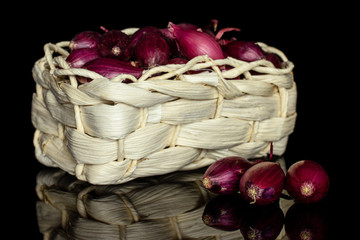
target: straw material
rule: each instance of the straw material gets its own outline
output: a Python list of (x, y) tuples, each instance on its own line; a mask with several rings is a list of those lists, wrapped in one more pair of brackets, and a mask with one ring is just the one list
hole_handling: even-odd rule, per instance
[[(56, 44), (49, 43), (44, 46), (45, 56), (37, 61), (33, 68), (33, 77), (36, 83), (36, 91), (33, 95), (32, 108), (32, 122), (36, 129), (34, 136), (35, 156), (41, 163), (47, 166), (58, 167), (82, 180), (95, 184), (119, 184), (136, 178), (173, 172), (179, 170), (189, 170), (207, 166), (222, 157), (233, 155), (238, 155), (248, 158), (261, 157), (269, 153), (271, 141), (274, 145), (274, 154), (281, 155), (285, 152), (288, 137), (293, 131), (295, 125), (297, 92), (292, 72), (293, 65), (280, 50), (258, 42), (264, 51), (278, 54), (285, 63), (285, 67), (277, 70), (268, 60), (261, 60), (249, 63), (231, 58), (213, 60), (205, 56), (196, 57), (185, 64), (176, 64), (160, 66), (145, 71), (139, 79), (123, 74), (111, 79), (107, 79), (90, 70), (70, 68), (66, 62), (68, 42), (60, 42)], [(94, 79), (89, 83), (78, 85), (76, 76), (82, 76)], [(128, 84), (120, 83), (124, 79), (132, 79), (135, 83)], [(224, 65), (230, 66), (230, 70), (219, 70)], [(230, 80), (240, 76), (242, 80)], [(128, 33), (135, 30), (126, 30)]]
[[(59, 169), (45, 169), (38, 174), (37, 179), (36, 191), (39, 198), (36, 206), (39, 229), (44, 236), (44, 240), (53, 239), (112, 239), (116, 240), (123, 239), (154, 239), (158, 240), (179, 239), (213, 239), (240, 240), (244, 239), (239, 231), (228, 232), (209, 227), (203, 223), (202, 216), (207, 202), (212, 199), (215, 195), (205, 190), (201, 185), (200, 181), (204, 171), (186, 171), (178, 172), (159, 177), (152, 177), (137, 179), (124, 184), (114, 185), (92, 185), (79, 180)], [(295, 202), (281, 199), (280, 206), (284, 213)], [(277, 239), (281, 239), (285, 236), (284, 228)], [(284, 160), (280, 158), (280, 164), (285, 164)]]

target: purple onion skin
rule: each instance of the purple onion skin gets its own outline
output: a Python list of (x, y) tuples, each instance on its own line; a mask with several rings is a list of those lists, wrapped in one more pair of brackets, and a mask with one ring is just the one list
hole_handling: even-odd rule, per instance
[(170, 52), (169, 51), (169, 47), (165, 39), (159, 34), (153, 34), (149, 33), (151, 34), (146, 34), (141, 37), (137, 43), (135, 47), (135, 55), (140, 65), (144, 68), (151, 68), (156, 66), (161, 65), (167, 64), (169, 57)]
[(99, 51), (102, 57), (108, 57), (117, 59), (123, 61), (127, 61), (130, 59), (131, 55), (131, 51), (129, 47), (130, 43), (130, 37), (124, 33), (119, 30), (111, 30), (109, 31), (104, 33), (99, 41), (98, 46)]
[(233, 194), (239, 192), (239, 185), (240, 179), (243, 175), (249, 168), (255, 164), (255, 162), (251, 162), (246, 159), (236, 156), (229, 156), (231, 157), (226, 157), (219, 160), (210, 165), (204, 174), (202, 181), (205, 188), (215, 193), (220, 194)]
[(169, 47), (170, 53), (169, 59), (170, 58), (185, 58), (179, 50), (178, 43), (177, 45), (176, 39), (174, 39), (172, 34), (169, 30), (168, 28), (167, 28), (160, 29), (160, 30)]
[(71, 68), (80, 68), (86, 64), (88, 62), (100, 57), (100, 55), (97, 49), (98, 48), (78, 48), (80, 49), (76, 49), (71, 52), (66, 59), (67, 62)]
[(329, 181), (329, 177), (325, 169), (318, 163), (314, 161), (308, 160), (304, 160), (293, 163), (289, 168), (286, 175), (285, 187), (289, 195), (294, 198), (297, 202), (304, 203), (315, 203), (320, 201), (327, 195), (330, 185)]
[(283, 62), (279, 56), (273, 53), (264, 53), (265, 57), (265, 59), (273, 63), (273, 65), (277, 68), (282, 68), (283, 64)]
[(89, 48), (96, 48), (100, 39), (102, 35), (100, 33), (92, 31), (84, 31), (75, 35), (71, 41), (70, 42), (69, 47), (71, 51), (76, 50), (74, 49)]
[(199, 27), (193, 24), (185, 22), (181, 23), (178, 23), (177, 26), (179, 26), (183, 28), (193, 30), (197, 30)]
[(266, 58), (265, 57), (260, 47), (253, 42), (249, 41), (233, 41), (223, 46), (222, 48), (226, 56), (229, 56), (243, 61), (250, 62), (262, 59)]
[(145, 35), (148, 34), (155, 34), (162, 35), (162, 33), (158, 28), (151, 26), (147, 26), (139, 29), (132, 35), (131, 34), (130, 43), (130, 48), (134, 49), (139, 40)]
[(185, 64), (189, 61), (187, 59), (181, 58), (171, 58), (173, 59), (169, 59), (168, 64)]
[(208, 226), (225, 231), (234, 231), (240, 228), (242, 213), (246, 203), (239, 195), (219, 195), (209, 201), (206, 205), (203, 212), (202, 217), (203, 222)]
[(284, 181), (285, 175), (279, 164), (279, 163), (264, 161), (257, 164), (251, 167), (245, 172), (240, 181), (240, 192), (244, 199), (252, 204), (261, 205), (266, 205), (271, 203), (275, 201), (279, 198), (284, 187)]
[(86, 69), (96, 72), (104, 77), (108, 78), (109, 79), (117, 76), (120, 74), (128, 74), (132, 75), (137, 78), (138, 78), (142, 75), (143, 69), (141, 68), (136, 67), (132, 66), (130, 62), (124, 62), (116, 59), (110, 58), (98, 58), (96, 59), (91, 61), (84, 65), (83, 68)]
[(183, 56), (187, 58), (187, 59), (191, 59), (198, 56), (205, 55), (213, 59), (223, 59), (224, 57), (222, 50), (220, 46), (213, 37), (206, 33), (186, 28), (176, 25), (172, 23), (169, 23), (169, 31), (172, 37), (176, 39), (179, 49)]

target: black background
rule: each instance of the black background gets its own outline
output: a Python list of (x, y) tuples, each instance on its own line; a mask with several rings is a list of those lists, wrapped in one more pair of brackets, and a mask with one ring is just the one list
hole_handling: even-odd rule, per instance
[[(303, 159), (310, 159), (320, 162), (329, 173), (331, 182), (329, 197), (325, 204), (331, 205), (332, 216), (342, 212), (349, 212), (353, 201), (355, 190), (348, 192), (345, 188), (351, 182), (347, 173), (357, 161), (356, 150), (351, 143), (356, 140), (357, 102), (352, 99), (351, 88), (355, 89), (356, 75), (346, 76), (355, 70), (348, 67), (349, 59), (347, 54), (354, 55), (356, 44), (349, 38), (354, 30), (349, 25), (353, 23), (351, 11), (354, 6), (323, 5), (305, 4), (273, 3), (265, 5), (259, 2), (252, 4), (240, 2), (207, 2), (194, 6), (195, 1), (171, 2), (162, 3), (146, 2), (125, 3), (121, 1), (113, 2), (101, 1), (97, 2), (87, 2), (77, 5), (71, 2), (19, 5), (13, 4), (2, 12), (9, 12), (8, 16), (2, 16), (2, 56), (3, 60), (1, 85), (3, 89), (1, 109), (3, 122), (2, 127), (3, 136), (2, 153), (2, 182), (3, 186), (2, 201), (7, 221), (5, 232), (13, 233), (14, 238), (29, 237), (33, 239), (43, 239), (37, 228), (35, 209), (35, 176), (42, 167), (35, 159), (32, 141), (34, 129), (30, 121), (31, 101), (35, 86), (31, 73), (31, 69), (35, 61), (43, 56), (43, 45), (49, 42), (57, 42), (70, 39), (77, 33), (84, 30), (99, 30), (100, 25), (110, 29), (119, 29), (152, 25), (159, 27), (166, 27), (169, 21), (176, 23), (188, 22), (201, 26), (206, 24), (212, 19), (219, 19), (219, 27), (237, 27), (241, 29), (239, 39), (261, 41), (282, 50), (295, 65), (294, 74), (298, 89), (297, 111), (298, 115), (294, 133), (290, 137), (285, 157), (289, 163)], [(333, 234), (337, 233), (337, 224), (349, 222), (345, 217), (333, 218)]]

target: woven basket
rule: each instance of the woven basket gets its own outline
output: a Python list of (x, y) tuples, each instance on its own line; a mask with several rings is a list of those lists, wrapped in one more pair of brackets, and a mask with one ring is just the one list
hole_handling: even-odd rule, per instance
[[(44, 165), (60, 168), (82, 180), (95, 184), (117, 184), (141, 177), (163, 174), (179, 170), (189, 170), (207, 166), (220, 158), (231, 155), (239, 155), (249, 159), (268, 155), (271, 141), (274, 147), (274, 154), (282, 155), (286, 148), (288, 137), (293, 131), (296, 118), (296, 103), (297, 93), (292, 71), (293, 65), (280, 50), (262, 43), (258, 43), (265, 52), (277, 53), (285, 63), (283, 69), (277, 69), (268, 60), (260, 60), (249, 63), (231, 58), (213, 60), (206, 56), (195, 57), (186, 64), (175, 64), (156, 67), (145, 71), (139, 79), (124, 74), (109, 80), (90, 70), (70, 68), (66, 62), (68, 42), (60, 42), (56, 44), (49, 43), (44, 46), (45, 56), (37, 61), (33, 68), (33, 77), (36, 83), (36, 92), (33, 96), (32, 107), (32, 121), (35, 128), (34, 141), (36, 158)], [(94, 80), (79, 86), (75, 76), (84, 76)], [(129, 78), (135, 82), (129, 85), (120, 82)], [(220, 66), (229, 65), (231, 70), (220, 70)], [(126, 33), (130, 34), (137, 29), (126, 29)], [(242, 80), (231, 80), (238, 77)]]
[[(227, 232), (207, 226), (202, 222), (202, 216), (207, 203), (215, 196), (201, 187), (201, 179), (204, 171), (191, 171), (171, 173), (162, 177), (151, 177), (138, 179), (124, 184), (115, 185), (95, 186), (79, 180), (59, 169), (45, 169), (38, 174), (36, 189), (39, 200), (36, 205), (39, 229), (45, 240), (52, 239), (129, 239), (154, 239), (158, 240), (179, 239), (215, 239), (240, 240), (244, 239), (239, 231)], [(284, 215), (293, 202), (282, 198), (279, 203)], [(277, 239), (283, 239), (285, 233), (283, 228)]]

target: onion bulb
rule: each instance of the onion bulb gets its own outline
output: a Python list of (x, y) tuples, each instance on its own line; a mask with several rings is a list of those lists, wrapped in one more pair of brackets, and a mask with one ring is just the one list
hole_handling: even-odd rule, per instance
[(253, 204), (262, 205), (266, 205), (271, 203), (277, 200), (280, 196), (284, 186), (284, 178), (285, 176), (283, 171), (281, 168), (279, 163), (265, 161), (257, 164), (248, 169), (241, 178), (240, 183), (240, 192), (244, 199), (249, 202)]
[(102, 35), (100, 33), (92, 31), (84, 31), (75, 35), (70, 42), (69, 47), (71, 51), (82, 48), (96, 48), (100, 39)]
[(135, 47), (135, 54), (136, 58), (141, 66), (145, 68), (151, 68), (159, 65), (163, 65), (167, 63), (169, 58), (169, 47), (166, 41), (161, 34), (153, 34), (149, 33), (142, 36), (138, 41)]
[(170, 22), (168, 29), (172, 38), (176, 39), (179, 49), (183, 56), (189, 59), (191, 59), (197, 56), (206, 55), (213, 59), (223, 59), (224, 57), (222, 50), (220, 46), (215, 39), (206, 33), (191, 29), (182, 27), (174, 24)]
[(100, 55), (97, 49), (98, 48), (79, 48), (74, 50), (67, 56), (66, 60), (70, 67), (75, 68), (80, 68), (86, 64), (86, 63), (91, 61), (95, 59), (100, 57)]
[(111, 30), (106, 32), (105, 32), (100, 39), (98, 44), (98, 48), (100, 53), (102, 57), (106, 57), (115, 58), (122, 61), (127, 61), (130, 59), (131, 55), (131, 51), (129, 46), (130, 44), (130, 37), (121, 31), (119, 30)]
[(249, 41), (233, 41), (223, 46), (222, 48), (226, 55), (243, 61), (250, 62), (258, 60), (265, 58), (265, 57), (261, 49), (256, 43)]
[(323, 167), (318, 163), (314, 161), (308, 160), (304, 160), (293, 163), (289, 168), (286, 175), (285, 187), (289, 195), (299, 202), (304, 203), (312, 203), (317, 202), (321, 200), (327, 195), (329, 188), (329, 178), (327, 173)]
[(246, 159), (236, 156), (229, 156), (231, 157), (226, 157), (219, 160), (210, 165), (206, 171), (202, 180), (204, 187), (209, 190), (215, 193), (220, 194), (230, 194), (235, 193), (239, 191), (239, 184), (241, 176), (245, 173), (245, 171), (255, 164), (257, 162), (251, 162)]

